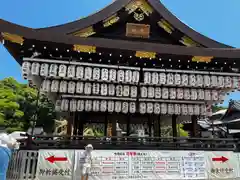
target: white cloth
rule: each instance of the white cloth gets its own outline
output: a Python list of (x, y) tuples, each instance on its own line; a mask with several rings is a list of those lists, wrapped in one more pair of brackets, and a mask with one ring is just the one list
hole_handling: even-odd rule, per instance
[(12, 137), (12, 136), (5, 133), (1, 133), (0, 136), (0, 145), (1, 147), (5, 147), (11, 149), (19, 149), (20, 144), (18, 143), (16, 139)]

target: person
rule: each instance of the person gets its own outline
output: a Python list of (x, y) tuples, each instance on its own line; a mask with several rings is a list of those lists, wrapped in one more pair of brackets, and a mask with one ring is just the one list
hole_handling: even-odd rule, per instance
[(0, 180), (6, 180), (6, 176), (8, 168), (9, 163), (12, 155), (12, 151), (15, 149), (19, 149), (19, 144), (16, 139), (12, 137), (12, 136), (5, 133), (1, 133), (0, 136)]
[(82, 169), (81, 180), (88, 180), (89, 175), (91, 171), (92, 161), (92, 156), (93, 146), (90, 144), (89, 144), (85, 147), (85, 151), (84, 151), (82, 159), (83, 159), (83, 164)]

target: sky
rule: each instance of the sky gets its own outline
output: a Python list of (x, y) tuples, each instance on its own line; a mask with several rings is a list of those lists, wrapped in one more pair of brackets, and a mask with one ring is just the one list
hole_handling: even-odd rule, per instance
[[(183, 22), (197, 31), (215, 40), (232, 46), (240, 48), (240, 2), (239, 0), (160, 0), (168, 9)], [(103, 8), (114, 0), (43, 0), (39, 1), (27, 0), (22, 1), (12, 0), (1, 0), (1, 5), (0, 18), (9, 21), (25, 26), (35, 28), (52, 26), (69, 22), (85, 17)], [(24, 82), (21, 75), (20, 67), (2, 45), (0, 45), (0, 59), (1, 63), (0, 68), (0, 79), (11, 76), (21, 82)], [(232, 93), (225, 99), (224, 106), (227, 106), (229, 99), (240, 100), (240, 92)]]

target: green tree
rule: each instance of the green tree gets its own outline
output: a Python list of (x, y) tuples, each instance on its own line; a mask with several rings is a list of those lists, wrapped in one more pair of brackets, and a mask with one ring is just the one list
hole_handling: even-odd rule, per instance
[(219, 111), (219, 110), (223, 110), (227, 109), (227, 107), (219, 106), (212, 106), (212, 109), (213, 113)]

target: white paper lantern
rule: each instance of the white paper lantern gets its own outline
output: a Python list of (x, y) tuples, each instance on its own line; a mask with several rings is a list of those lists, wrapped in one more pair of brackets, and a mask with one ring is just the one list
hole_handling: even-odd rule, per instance
[(130, 97), (132, 98), (136, 98), (137, 96), (137, 86), (131, 86), (131, 90)]
[(202, 87), (204, 83), (204, 80), (202, 75), (197, 75), (196, 80), (197, 78), (196, 83), (197, 88), (198, 87)]
[(174, 77), (174, 85), (179, 86), (181, 85), (181, 75), (179, 74), (175, 74)]
[(130, 70), (126, 70), (125, 73), (125, 80), (127, 83), (131, 83), (132, 81), (132, 71)]
[(117, 81), (120, 82), (124, 82), (124, 78), (125, 74), (124, 70), (118, 70), (117, 75)]
[(115, 94), (115, 85), (113, 84), (109, 84), (108, 87), (108, 95), (110, 96), (114, 96)]
[(71, 112), (75, 112), (77, 109), (77, 101), (74, 99), (70, 101), (70, 110)]
[(108, 101), (108, 107), (107, 105), (108, 112), (114, 112), (114, 103), (115, 105), (114, 101)]
[(218, 86), (219, 88), (223, 88), (224, 86), (224, 77), (222, 76), (218, 76)]
[(168, 99), (169, 97), (169, 93), (168, 88), (162, 88), (162, 99)]
[(167, 114), (168, 107), (167, 104), (163, 103), (161, 105), (161, 114)]
[(70, 81), (68, 84), (68, 93), (73, 94), (75, 93), (76, 83), (74, 81)]
[(129, 107), (127, 106), (129, 106), (128, 102), (123, 102), (122, 105), (122, 113), (127, 114), (128, 112)]
[(134, 83), (138, 83), (139, 81), (139, 71), (133, 71), (132, 74), (132, 82)]
[(98, 100), (94, 100), (93, 103), (93, 111), (98, 112), (100, 109), (100, 102)]
[(152, 84), (156, 85), (157, 84), (159, 83), (159, 74), (157, 72), (153, 72), (151, 76), (152, 76), (151, 79)]
[(141, 114), (145, 114), (146, 113), (147, 107), (146, 103), (142, 102), (139, 104), (139, 109)]
[(212, 95), (211, 99), (214, 101), (218, 101), (219, 100), (219, 96), (218, 91), (214, 90), (212, 90)]
[(91, 83), (85, 83), (84, 88), (84, 94), (88, 95), (92, 94), (91, 93), (92, 86)]
[(159, 84), (161, 85), (165, 85), (166, 83), (167, 78), (166, 73), (160, 73), (159, 76)]
[(121, 85), (117, 85), (116, 88), (116, 96), (120, 97), (123, 96), (123, 86)]
[(67, 81), (62, 81), (60, 82), (59, 91), (61, 93), (66, 93), (67, 91), (67, 85), (68, 85)]
[(193, 87), (195, 87), (197, 84), (196, 76), (193, 74), (192, 73), (189, 77), (189, 85)]
[(59, 88), (59, 81), (57, 80), (53, 80), (51, 84), (51, 92), (58, 92)]
[(181, 114), (184, 115), (188, 115), (188, 106), (185, 104), (181, 104)]
[(33, 64), (32, 62), (31, 70), (31, 74), (37, 76), (39, 75), (40, 71), (40, 64), (36, 62), (34, 62)]
[(181, 77), (181, 86), (188, 86), (189, 84), (189, 79), (187, 74), (182, 74)]
[(167, 85), (173, 85), (174, 83), (174, 74), (172, 73), (168, 73), (167, 76)]
[(85, 101), (83, 100), (78, 100), (77, 109), (77, 111), (81, 112), (84, 111), (85, 107)]
[(134, 102), (130, 102), (129, 107), (129, 112), (131, 113), (135, 113), (136, 111), (136, 103)]
[(140, 89), (141, 93), (141, 97), (143, 98), (147, 98), (148, 94), (147, 89), (148, 91), (147, 87), (141, 87), (141, 91)]
[(55, 110), (56, 112), (60, 112), (61, 110), (61, 102), (63, 101), (59, 100), (56, 100), (55, 106)]
[(156, 87), (155, 90), (155, 97), (156, 99), (160, 99), (161, 97), (162, 91), (160, 87)]
[(108, 90), (108, 85), (106, 84), (101, 84), (101, 95), (103, 96), (107, 96)]
[(239, 89), (240, 85), (239, 82), (240, 84), (239, 77), (233, 77), (232, 80), (233, 84), (232, 82), (232, 88), (235, 89)]
[(177, 88), (177, 99), (183, 99), (184, 97), (184, 90), (181, 88)]
[(159, 103), (154, 103), (154, 114), (160, 114), (161, 112), (161, 108)]
[(31, 63), (29, 62), (23, 62), (22, 67), (22, 75), (24, 79), (27, 79), (28, 76), (31, 72)]
[(104, 68), (103, 68), (101, 71), (101, 80), (104, 81), (108, 81), (108, 72), (109, 74), (108, 69)]
[(144, 72), (144, 83), (146, 84), (150, 84), (151, 82), (151, 73), (149, 72)]
[(169, 92), (170, 90), (170, 99), (176, 99), (177, 97), (177, 93), (175, 88), (170, 88)]
[(198, 100), (204, 100), (205, 98), (205, 93), (203, 89), (199, 89), (197, 90), (198, 92)]
[(189, 100), (191, 97), (190, 90), (188, 89), (184, 89), (184, 98), (185, 100)]
[(100, 84), (98, 83), (93, 83), (92, 89), (92, 93), (95, 95), (99, 95), (100, 93)]
[(148, 114), (152, 114), (153, 113), (153, 109), (154, 109), (153, 103), (147, 103), (147, 112)]
[(170, 115), (174, 114), (174, 105), (172, 104), (168, 104), (168, 114)]
[(230, 76), (226, 76), (224, 79), (224, 84), (225, 88), (231, 88), (232, 86), (232, 78)]
[(194, 115), (200, 115), (200, 106), (198, 105), (194, 105)]
[(196, 89), (191, 89), (191, 100), (197, 100), (198, 98), (198, 93)]
[(49, 76), (52, 77), (56, 77), (57, 75), (58, 70), (57, 72), (58, 69), (58, 65), (56, 64), (51, 64), (50, 67), (49, 72)]
[(211, 76), (211, 87), (218, 87), (218, 80), (217, 76)]
[(209, 90), (205, 90), (204, 94), (205, 92), (205, 96), (204, 100), (209, 101), (211, 100), (211, 91)]
[(93, 80), (99, 80), (100, 78), (100, 68), (93, 68)]
[(85, 103), (85, 111), (89, 111), (87, 112), (92, 111), (92, 100), (86, 100)]
[(84, 72), (84, 67), (80, 66), (77, 66), (76, 71), (76, 78), (80, 79), (84, 79), (84, 74), (85, 70)]
[(123, 86), (123, 96), (125, 97), (129, 97), (130, 93), (130, 87), (128, 85), (124, 85), (126, 86)]
[(193, 105), (188, 105), (188, 115), (194, 115), (194, 110)]
[(68, 67), (67, 77), (69, 78), (75, 78), (76, 73), (75, 68), (75, 66), (74, 65), (71, 65), (69, 66)]
[(154, 98), (154, 94), (155, 90), (153, 87), (148, 87), (148, 91), (147, 89), (148, 94), (148, 98)]
[(67, 66), (63, 64), (62, 63), (59, 67), (58, 76), (61, 77), (66, 77), (67, 71)]
[(44, 92), (49, 92), (50, 90), (51, 81), (49, 80), (44, 80), (42, 84), (42, 86), (41, 90)]
[(109, 72), (109, 80), (112, 81), (116, 81), (117, 79), (117, 70), (115, 69), (110, 69)]
[(84, 73), (84, 79), (89, 80), (93, 79), (92, 78), (92, 68), (90, 67), (86, 67)]
[(45, 63), (43, 64), (41, 64), (40, 72), (40, 76), (44, 76), (44, 77), (48, 76), (49, 68), (49, 64)]
[(181, 114), (181, 105), (179, 104), (175, 104), (174, 107), (174, 114), (179, 115)]
[(200, 115), (205, 116), (206, 116), (207, 112), (206, 106), (205, 105), (201, 105), (200, 108)]
[(82, 82), (77, 82), (76, 87), (76, 93), (81, 94), (83, 93), (84, 87), (84, 83)]
[(120, 113), (122, 108), (121, 109), (122, 103), (120, 101), (116, 101), (115, 104), (115, 112)]
[(211, 85), (211, 81), (210, 76), (206, 75), (204, 75), (204, 87), (210, 87)]
[(64, 110), (62, 111), (68, 111), (69, 107), (69, 100), (65, 99), (64, 102)]

